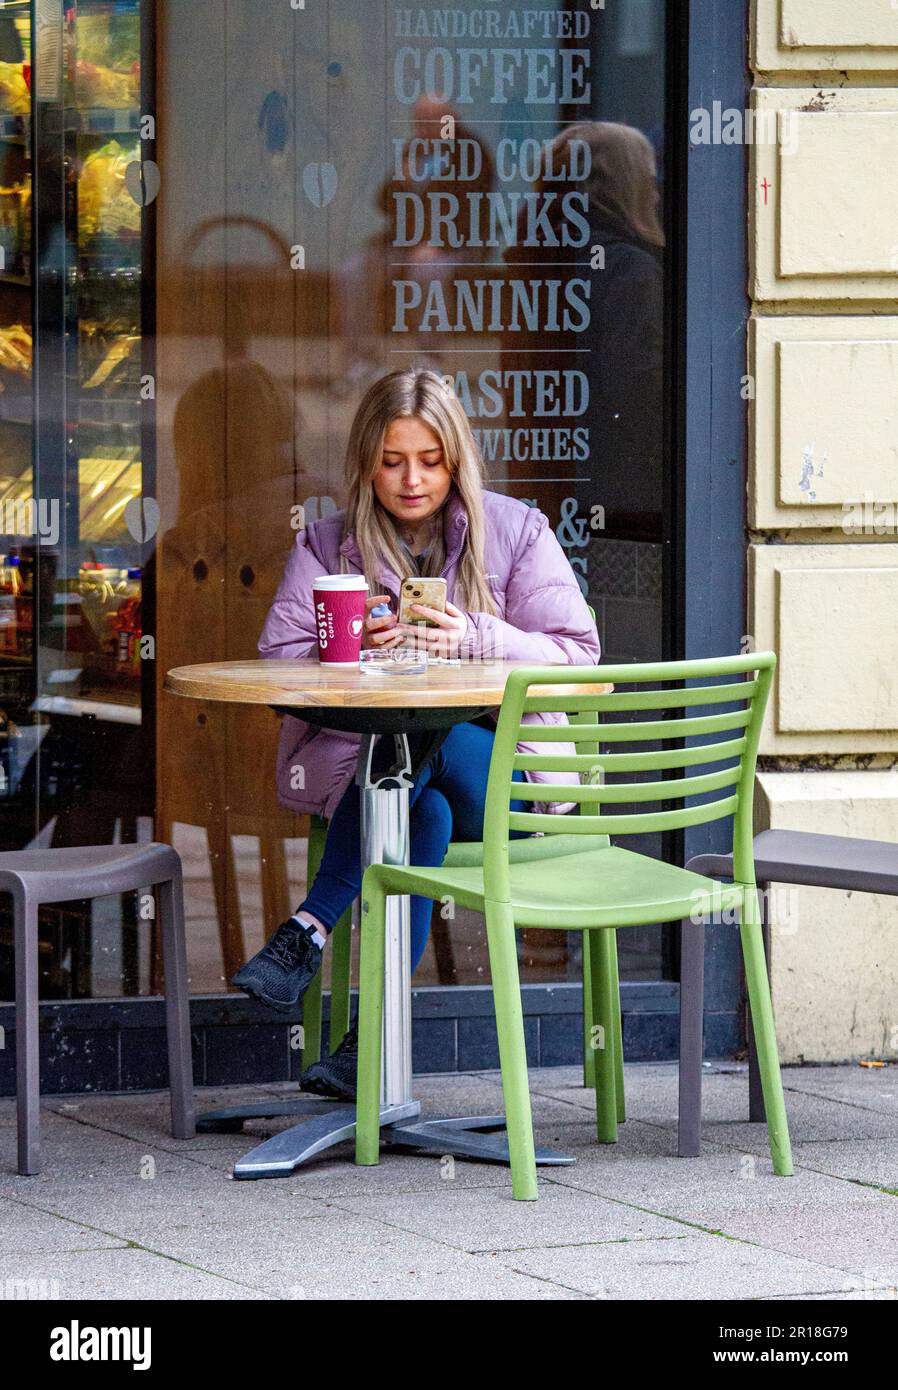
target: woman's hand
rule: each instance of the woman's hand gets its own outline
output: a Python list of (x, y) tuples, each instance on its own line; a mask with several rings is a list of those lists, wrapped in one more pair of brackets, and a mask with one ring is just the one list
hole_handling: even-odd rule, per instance
[(415, 603), (410, 606), (410, 611), (418, 613), (423, 617), (431, 620), (438, 626), (432, 627), (422, 624), (399, 624), (398, 631), (412, 638), (426, 650), (429, 656), (456, 657), (461, 643), (467, 631), (468, 624), (467, 615), (447, 600), (445, 614), (424, 604)]
[(382, 594), (367, 597), (365, 603), (365, 616), (362, 645), (363, 649), (380, 648), (389, 648), (402, 639), (404, 634), (397, 624), (396, 616), (392, 611), (380, 617), (371, 617), (371, 609), (382, 604), (389, 606), (391, 602), (389, 595)]

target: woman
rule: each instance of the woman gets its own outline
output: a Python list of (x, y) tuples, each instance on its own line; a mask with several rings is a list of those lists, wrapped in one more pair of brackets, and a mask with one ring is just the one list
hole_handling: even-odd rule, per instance
[[(544, 514), (515, 499), (484, 491), (481, 460), (462, 405), (437, 374), (424, 370), (395, 371), (373, 385), (363, 399), (352, 426), (347, 453), (348, 508), (308, 525), (299, 535), (258, 644), (264, 658), (307, 658), (317, 650), (312, 599), (313, 580), (322, 573), (364, 573), (369, 583), (363, 646), (387, 647), (407, 639), (414, 629), (397, 621), (399, 586), (408, 575), (445, 576), (449, 595), (444, 615), (416, 604), (422, 618), (431, 617), (437, 627), (423, 630), (433, 655), (484, 656), (542, 664), (596, 664), (600, 651), (596, 630), (569, 563)], [(279, 800), (295, 812), (325, 814), (330, 820), (324, 859), (304, 901), (258, 954), (240, 970), (231, 983), (276, 1009), (288, 1010), (301, 998), (320, 968), (328, 934), (360, 890), (360, 805), (354, 779), (359, 737), (315, 727), (288, 715), (282, 728), (277, 771)], [(455, 726), (411, 790), (410, 852), (414, 864), (440, 866), (450, 840), (480, 840), (495, 717)], [(357, 1047), (354, 1027), (333, 1056), (308, 1069), (300, 1081), (303, 1088), (354, 1099)], [(432, 907), (428, 899), (411, 899), (411, 964), (414, 971), (425, 949)], [(392, 739), (377, 742), (372, 762), (374, 771), (387, 771), (393, 756)], [(565, 774), (515, 773), (517, 780), (561, 782)], [(563, 715), (527, 716), (530, 722), (562, 722)], [(539, 809), (562, 812), (572, 807), (537, 803)], [(371, 615), (378, 605), (391, 605), (388, 615)]]

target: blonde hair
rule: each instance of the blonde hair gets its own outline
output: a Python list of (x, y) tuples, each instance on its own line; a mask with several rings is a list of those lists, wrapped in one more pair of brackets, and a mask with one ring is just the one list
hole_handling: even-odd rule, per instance
[(665, 236), (658, 216), (657, 201), (657, 167), (654, 149), (646, 136), (636, 128), (624, 124), (597, 121), (576, 123), (565, 128), (553, 141), (553, 151), (563, 159), (569, 153), (571, 140), (582, 140), (590, 147), (591, 168), (586, 184), (590, 204), (603, 214), (611, 217), (647, 243), (659, 247), (665, 245)]
[[(453, 389), (437, 373), (422, 368), (391, 372), (371, 386), (360, 403), (351, 428), (345, 463), (348, 496), (346, 532), (354, 532), (371, 592), (378, 592), (380, 566), (386, 563), (401, 577), (407, 566), (393, 519), (374, 494), (373, 479), (382, 464), (384, 439), (389, 425), (398, 418), (417, 418), (427, 424), (440, 439), (453, 488), (461, 498), (467, 513), (468, 527), (459, 562), (454, 602), (465, 611), (497, 613), (485, 573), (484, 559), (485, 525), (483, 506), (484, 466), (466, 415)], [(430, 570), (439, 576), (445, 561), (445, 544), (441, 526), (436, 528)]]

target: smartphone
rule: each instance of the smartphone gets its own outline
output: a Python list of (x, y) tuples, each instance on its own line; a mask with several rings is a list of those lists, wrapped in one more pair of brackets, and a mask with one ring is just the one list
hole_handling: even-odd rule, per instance
[(409, 578), (402, 582), (400, 593), (399, 622), (403, 624), (419, 623), (428, 626), (438, 626), (434, 621), (410, 610), (412, 604), (421, 603), (442, 613), (446, 612), (447, 590), (447, 579), (438, 578)]

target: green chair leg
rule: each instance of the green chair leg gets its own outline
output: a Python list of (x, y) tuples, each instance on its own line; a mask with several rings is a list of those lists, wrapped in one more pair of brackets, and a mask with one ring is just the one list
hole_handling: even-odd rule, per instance
[(601, 1143), (617, 1143), (617, 1113), (614, 1017), (618, 1002), (612, 995), (612, 969), (611, 958), (615, 945), (612, 930), (606, 929), (589, 931), (589, 950), (592, 990), (593, 1048), (595, 1076), (597, 1140)]
[(537, 1200), (538, 1192), (522, 1005), (513, 917), (510, 906), (486, 900), (485, 915), (499, 1049), (512, 1180), (513, 1197), (518, 1200)]
[(617, 1111), (617, 1120), (619, 1124), (626, 1122), (626, 1105), (624, 1083), (624, 1055), (623, 1050), (617, 939), (617, 931), (610, 931), (611, 944), (609, 959), (611, 980), (610, 987), (613, 1015), (612, 1024), (612, 1042), (614, 1053), (615, 1087)]
[(790, 1176), (794, 1171), (778, 1054), (757, 893), (754, 887), (745, 887), (740, 931), (750, 1009), (760, 1072), (774, 1172), (780, 1176)]
[(360, 925), (359, 1026), (359, 1057), (357, 1079), (356, 1138), (356, 1165), (373, 1167), (379, 1163), (380, 1144), (381, 1040), (382, 1036), (385, 957), (385, 893), (378, 883), (367, 873), (363, 881)]
[[(594, 1089), (596, 1084), (595, 1071), (595, 1048), (593, 1042), (592, 978), (590, 960), (589, 933), (584, 931), (582, 947), (583, 1001), (583, 1084), (585, 1089)], [(619, 1004), (620, 987), (619, 982), (616, 933), (613, 933), (610, 957), (612, 972), (611, 987), (612, 999), (616, 1001), (613, 1016), (611, 1043), (614, 1052), (617, 1117), (618, 1124), (626, 1121), (621, 1010)]]
[[(330, 948), (331, 960), (331, 1004), (329, 1030), (329, 1045), (332, 1052), (349, 1029), (350, 1018), (352, 937), (351, 932), (351, 908), (336, 923), (331, 936)], [(319, 1060), (321, 1055), (323, 1010), (322, 995), (322, 975), (320, 971), (307, 990), (303, 1002), (303, 1037), (302, 1066), (304, 1070)], [(323, 855), (329, 821), (313, 814), (310, 819), (307, 860), (307, 883), (311, 884), (318, 871)]]
[[(322, 974), (320, 971), (308, 988), (303, 999), (303, 1036), (302, 1065), (303, 1071), (320, 1060), (322, 1035)], [(327, 822), (322, 816), (310, 816), (307, 855), (307, 884), (311, 884), (318, 871), (323, 854), (327, 830)]]
[[(595, 1090), (595, 1049), (592, 1037), (592, 973), (589, 964), (589, 932), (582, 933), (582, 1083), (587, 1091)], [(620, 978), (617, 972), (617, 933), (613, 934), (613, 949), (609, 956), (612, 963), (612, 997), (615, 1001), (611, 1044), (614, 1050), (614, 1090), (617, 1096), (617, 1123), (622, 1126), (627, 1117), (627, 1100), (624, 1094), (624, 1048), (623, 1025), (620, 1014)]]
[(589, 940), (589, 932), (582, 932), (583, 1023), (583, 1085), (585, 1089), (595, 1089), (595, 1073), (593, 1040), (592, 985)]
[(348, 1031), (350, 1023), (351, 989), (352, 922), (351, 908), (335, 924), (330, 940), (331, 980), (329, 1039), (330, 1051), (334, 1051)]

